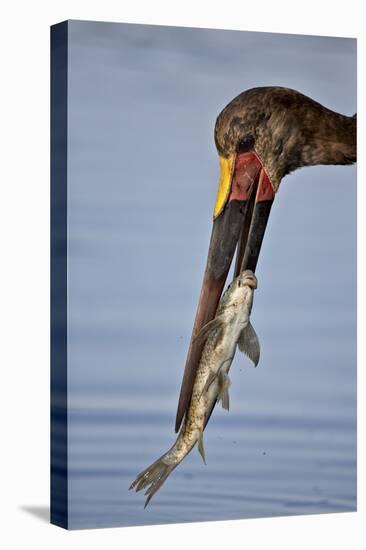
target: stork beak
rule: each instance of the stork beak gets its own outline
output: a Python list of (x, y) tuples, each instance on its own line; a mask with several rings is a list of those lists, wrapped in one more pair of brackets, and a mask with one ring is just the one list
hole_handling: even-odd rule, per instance
[(274, 197), (273, 189), (261, 161), (255, 152), (247, 152), (233, 155), (227, 159), (220, 157), (220, 181), (214, 211), (214, 218), (206, 266), (195, 320), (183, 378), (176, 419), (176, 431), (178, 431), (184, 415), (189, 404), (194, 381), (204, 343), (195, 338), (203, 326), (214, 318), (237, 245), (238, 249), (235, 270), (235, 276), (245, 269), (255, 271), (267, 223)]

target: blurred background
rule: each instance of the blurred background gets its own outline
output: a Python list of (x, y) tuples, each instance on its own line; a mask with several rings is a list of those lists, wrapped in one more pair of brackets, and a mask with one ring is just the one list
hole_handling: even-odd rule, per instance
[(167, 450), (175, 440), (174, 423), (182, 375), (205, 264), (219, 174), (218, 159), (213, 140), (214, 121), (223, 107), (244, 89), (264, 85), (279, 85), (294, 88), (336, 111), (350, 115), (356, 111), (356, 40), (350, 39), (75, 21), (69, 22), (68, 281), (69, 311), (68, 335), (69, 527), (74, 528), (185, 522), (356, 510), (356, 167), (325, 166), (300, 169), (284, 179), (273, 206), (257, 269), (258, 282), (251, 319), (261, 341), (261, 362), (256, 370), (239, 351), (231, 367), (231, 413), (216, 408), (205, 431), (206, 467), (195, 450), (181, 463), (144, 511), (144, 496), (127, 491), (136, 474)]

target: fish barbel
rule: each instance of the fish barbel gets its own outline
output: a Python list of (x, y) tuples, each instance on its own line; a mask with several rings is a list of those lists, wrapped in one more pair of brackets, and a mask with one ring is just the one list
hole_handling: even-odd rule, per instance
[(250, 315), (252, 307), (254, 290), (257, 286), (257, 280), (252, 271), (246, 270), (233, 280), (221, 298), (215, 318), (204, 326), (196, 337), (206, 340), (197, 372), (189, 408), (185, 420), (174, 444), (167, 452), (137, 476), (129, 488), (138, 491), (147, 488), (145, 507), (170, 474), (198, 442), (198, 450), (206, 464), (202, 435), (216, 402), (221, 401), (223, 408), (229, 410), (229, 396), (228, 389), (230, 385), (228, 374), (236, 350), (236, 346), (250, 358), (256, 367), (259, 360), (260, 350), (258, 338), (250, 322)]

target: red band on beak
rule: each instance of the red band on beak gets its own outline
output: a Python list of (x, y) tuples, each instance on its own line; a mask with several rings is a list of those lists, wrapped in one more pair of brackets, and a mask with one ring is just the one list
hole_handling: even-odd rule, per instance
[(232, 181), (231, 189), (228, 201), (237, 200), (243, 201), (249, 199), (252, 190), (255, 182), (262, 167), (261, 163), (256, 154), (251, 152), (249, 153), (238, 154), (235, 160), (235, 164)]
[(256, 198), (256, 202), (260, 202), (264, 201), (273, 200), (274, 198), (274, 192), (269, 178), (263, 168), (262, 169), (260, 175), (257, 192)]

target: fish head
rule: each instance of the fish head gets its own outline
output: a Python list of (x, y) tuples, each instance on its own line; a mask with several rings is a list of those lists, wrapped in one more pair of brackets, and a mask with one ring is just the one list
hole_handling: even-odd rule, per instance
[(247, 297), (249, 298), (252, 294), (253, 290), (257, 288), (257, 279), (254, 273), (250, 270), (244, 270), (229, 284), (221, 299), (220, 308), (226, 308), (240, 303)]
[(252, 288), (253, 290), (257, 288), (257, 278), (254, 273), (250, 270), (245, 270), (239, 274), (236, 278), (238, 289), (239, 288), (246, 286)]

